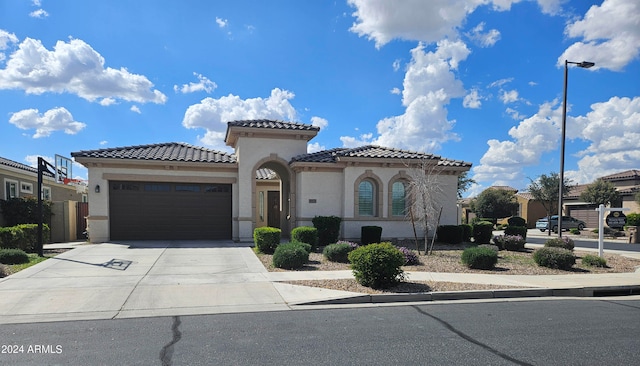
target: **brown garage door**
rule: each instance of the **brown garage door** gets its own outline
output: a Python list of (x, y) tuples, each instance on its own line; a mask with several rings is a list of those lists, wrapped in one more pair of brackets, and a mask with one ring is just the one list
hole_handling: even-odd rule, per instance
[(137, 240), (152, 239), (231, 239), (231, 215), (232, 207), (231, 184), (210, 184), (110, 181), (109, 186), (110, 235), (112, 240), (133, 239)]
[(570, 206), (569, 215), (577, 219), (585, 222), (588, 228), (598, 228), (598, 213), (595, 209), (596, 205), (581, 205), (579, 206)]

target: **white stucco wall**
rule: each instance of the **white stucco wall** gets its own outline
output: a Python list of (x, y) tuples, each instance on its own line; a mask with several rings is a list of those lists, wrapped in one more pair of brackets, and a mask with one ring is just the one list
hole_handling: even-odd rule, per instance
[(314, 216), (342, 216), (344, 203), (343, 188), (344, 181), (342, 172), (330, 172), (324, 171), (320, 172), (312, 171), (297, 172), (298, 202), (298, 220), (309, 222)]

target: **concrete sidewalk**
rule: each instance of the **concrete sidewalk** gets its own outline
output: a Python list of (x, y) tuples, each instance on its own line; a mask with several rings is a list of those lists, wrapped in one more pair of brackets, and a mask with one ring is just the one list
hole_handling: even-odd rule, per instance
[(540, 296), (590, 296), (594, 290), (640, 288), (640, 272), (617, 274), (587, 274), (528, 276), (484, 274), (408, 272), (409, 279), (415, 281), (442, 281), (513, 286), (522, 290), (504, 290), (445, 293), (370, 295), (287, 284), (282, 282), (297, 280), (352, 278), (352, 271), (312, 271), (268, 272), (252, 251), (252, 243), (239, 244), (228, 241), (147, 241), (97, 244), (75, 243), (58, 245), (54, 247), (70, 247), (74, 249), (0, 280), (0, 323), (16, 323), (92, 319), (98, 319), (289, 310), (304, 307), (304, 304), (343, 304), (460, 299), (475, 299)]

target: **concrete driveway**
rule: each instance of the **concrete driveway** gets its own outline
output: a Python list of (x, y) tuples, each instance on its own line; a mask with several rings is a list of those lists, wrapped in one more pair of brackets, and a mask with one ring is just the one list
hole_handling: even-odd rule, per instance
[(289, 309), (287, 303), (274, 284), (268, 280), (267, 272), (250, 247), (252, 243), (240, 244), (228, 241), (138, 241), (87, 245), (83, 245), (6, 278), (0, 280), (0, 323), (13, 323), (89, 319), (102, 319), (170, 315), (207, 314), (227, 312), (272, 311)]

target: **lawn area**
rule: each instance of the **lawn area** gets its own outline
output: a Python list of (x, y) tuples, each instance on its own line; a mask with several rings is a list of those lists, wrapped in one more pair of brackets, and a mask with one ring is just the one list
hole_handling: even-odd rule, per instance
[(0, 264), (0, 278), (5, 277), (23, 270), (48, 259), (54, 257), (64, 251), (60, 250), (44, 250), (44, 257), (39, 257), (36, 253), (32, 253), (28, 254), (29, 258), (29, 262), (28, 263), (9, 265)]

